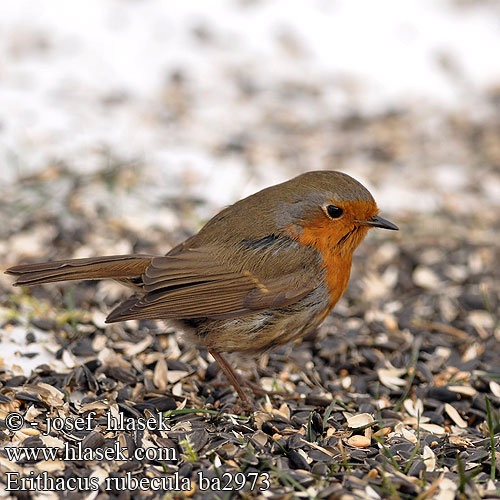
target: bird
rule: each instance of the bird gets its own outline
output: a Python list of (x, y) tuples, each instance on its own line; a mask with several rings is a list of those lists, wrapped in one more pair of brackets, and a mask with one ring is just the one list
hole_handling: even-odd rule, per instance
[(134, 293), (110, 312), (106, 319), (107, 323), (145, 319), (165, 320), (186, 333), (190, 341), (210, 352), (246, 407), (252, 407), (242, 387), (244, 380), (222, 355), (236, 352), (253, 358), (278, 346), (300, 339), (316, 330), (345, 292), (350, 276), (353, 253), (371, 228), (398, 230), (396, 225), (381, 217), (375, 199), (362, 184), (346, 173), (328, 170), (306, 172), (285, 182), (261, 190), (225, 208), (206, 223), (200, 231), (161, 256), (144, 254), (116, 255), (23, 264), (11, 267), (4, 272), (16, 277), (15, 286), (29, 286), (69, 280), (113, 279), (131, 288)]

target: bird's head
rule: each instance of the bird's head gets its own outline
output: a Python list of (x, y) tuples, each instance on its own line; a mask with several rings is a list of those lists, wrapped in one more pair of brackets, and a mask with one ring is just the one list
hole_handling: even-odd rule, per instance
[(369, 191), (360, 183), (345, 173), (333, 171), (315, 171), (306, 173), (280, 185), (278, 207), (275, 211), (275, 221), (280, 229), (300, 242), (317, 248), (324, 252), (350, 255), (366, 235), (369, 229), (375, 227), (393, 230), (398, 230), (397, 226), (378, 215), (379, 210), (375, 201)]

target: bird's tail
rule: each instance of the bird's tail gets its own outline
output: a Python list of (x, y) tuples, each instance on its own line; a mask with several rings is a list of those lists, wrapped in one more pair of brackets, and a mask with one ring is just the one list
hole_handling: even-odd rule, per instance
[(29, 264), (14, 266), (4, 271), (8, 274), (15, 275), (17, 279), (14, 285), (21, 286), (28, 286), (52, 282), (72, 280), (91, 280), (108, 278), (125, 281), (141, 276), (152, 260), (153, 256), (145, 255), (119, 255), (110, 256), (75, 259)]

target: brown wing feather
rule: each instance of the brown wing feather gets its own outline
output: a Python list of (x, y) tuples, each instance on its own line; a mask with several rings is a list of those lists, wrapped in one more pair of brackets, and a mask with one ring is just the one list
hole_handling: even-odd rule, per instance
[(143, 274), (143, 287), (146, 293), (142, 296), (134, 298), (123, 303), (110, 313), (106, 321), (113, 322), (134, 319), (184, 319), (205, 317), (216, 319), (236, 317), (272, 308), (284, 307), (302, 298), (315, 288), (315, 283), (301, 284), (294, 273), (277, 279), (261, 280), (249, 271), (235, 271), (217, 262), (210, 251), (202, 249), (193, 250), (185, 247), (179, 254), (154, 258)]

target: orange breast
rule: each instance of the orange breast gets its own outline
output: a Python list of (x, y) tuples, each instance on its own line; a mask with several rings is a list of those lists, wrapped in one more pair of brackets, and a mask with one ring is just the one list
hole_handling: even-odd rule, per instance
[(326, 318), (340, 298), (342, 297), (348, 285), (350, 274), (352, 259), (352, 252), (348, 258), (334, 255), (330, 253), (322, 253), (323, 257), (323, 264), (322, 264), (326, 271), (325, 278), (329, 290), (330, 296), (329, 303), (327, 307), (321, 314), (318, 319), (318, 325)]
[(335, 231), (329, 226), (325, 224), (323, 218), (318, 218), (317, 223), (312, 223), (298, 231), (293, 227), (289, 228), (290, 232), (298, 242), (304, 245), (313, 247), (320, 252), (323, 258), (321, 267), (325, 269), (325, 280), (329, 291), (330, 297), (328, 306), (319, 316), (317, 322), (318, 324), (322, 322), (345, 292), (349, 281), (353, 251), (357, 245), (339, 248), (337, 244), (342, 236), (342, 232)]

